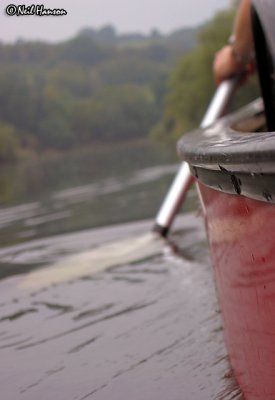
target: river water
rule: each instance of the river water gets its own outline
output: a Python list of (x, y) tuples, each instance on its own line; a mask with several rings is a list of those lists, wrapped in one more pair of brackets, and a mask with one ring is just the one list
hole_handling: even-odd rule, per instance
[(178, 167), (176, 155), (169, 149), (144, 143), (138, 143), (84, 150), (65, 156), (3, 168), (0, 172), (0, 310), (1, 398), (6, 400), (33, 399), (83, 400), (88, 399), (177, 400), (240, 399), (241, 395), (232, 375), (223, 341), (222, 326), (202, 219), (199, 214), (196, 193), (191, 189), (182, 213), (177, 219), (168, 243), (150, 233), (156, 212)]

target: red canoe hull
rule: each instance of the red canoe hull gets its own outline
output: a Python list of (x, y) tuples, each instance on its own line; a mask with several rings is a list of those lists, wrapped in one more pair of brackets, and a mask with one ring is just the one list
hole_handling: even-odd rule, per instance
[(198, 187), (205, 216), (206, 225), (213, 261), (219, 299), (224, 323), (224, 333), (230, 359), (234, 372), (246, 399), (253, 400), (275, 400), (275, 394), (275, 233), (275, 205), (235, 195), (223, 193), (198, 183)]

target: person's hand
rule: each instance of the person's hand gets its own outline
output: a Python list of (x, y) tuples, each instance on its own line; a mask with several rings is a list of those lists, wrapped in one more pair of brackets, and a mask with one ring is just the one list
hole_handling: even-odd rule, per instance
[(216, 84), (220, 84), (224, 80), (229, 79), (236, 75), (240, 74), (242, 75), (241, 84), (245, 83), (247, 79), (254, 71), (254, 63), (252, 62), (245, 64), (245, 65), (236, 59), (236, 55), (234, 53), (232, 45), (225, 45), (220, 51), (216, 53), (213, 65), (213, 69), (214, 77)]

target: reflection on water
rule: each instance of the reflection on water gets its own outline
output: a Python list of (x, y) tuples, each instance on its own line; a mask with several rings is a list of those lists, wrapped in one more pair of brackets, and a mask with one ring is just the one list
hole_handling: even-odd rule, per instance
[(1, 185), (0, 196), (0, 246), (17, 243), (34, 238), (50, 236), (57, 234), (124, 222), (150, 217), (154, 215), (177, 168), (176, 157), (172, 156), (161, 148), (157, 148), (151, 145), (142, 143), (134, 145), (120, 145), (98, 149), (93, 151), (88, 150), (65, 156), (56, 159), (4, 168), (0, 172), (0, 181), (6, 181), (5, 185)]
[(36, 288), (43, 287), (85, 276), (91, 276), (91, 275), (115, 266), (139, 261), (147, 259), (160, 253), (165, 245), (165, 240), (154, 233), (148, 232), (137, 237), (133, 237), (110, 243), (104, 245), (75, 255), (63, 258), (59, 261), (41, 271), (38, 271), (27, 276), (20, 285), (21, 288)]
[[(211, 270), (206, 247), (202, 245), (205, 239), (201, 221), (191, 213), (178, 219), (171, 239), (179, 244), (177, 257), (169, 247), (152, 251), (148, 260), (141, 251), (139, 259), (122, 258), (120, 266), (114, 258), (111, 248), (101, 242), (104, 237), (112, 242), (116, 230), (121, 239), (119, 243), (131, 242), (130, 238), (142, 237), (151, 228), (151, 221), (122, 225), (118, 227), (95, 229), (95, 235), (90, 231), (89, 246), (96, 249), (109, 248), (109, 258), (113, 264), (112, 268), (91, 273), (94, 266), (89, 255), (87, 261), (91, 261), (90, 270), (85, 274), (80, 273), (68, 280), (59, 280), (22, 288), (22, 283), (34, 281), (25, 275), (14, 276), (0, 282), (1, 293), (0, 348), (1, 359), (6, 361), (0, 365), (1, 387), (5, 400), (34, 400), (45, 395), (60, 399), (115, 399), (128, 398), (140, 400), (160, 399), (219, 400), (241, 399), (240, 394), (231, 376), (223, 341)], [(48, 241), (48, 249), (52, 256), (64, 240), (63, 251), (71, 252), (69, 243), (74, 243), (75, 248), (87, 245), (83, 240), (88, 231), (61, 236), (63, 240)], [(18, 254), (25, 249), (25, 257), (34, 250), (34, 243), (17, 245)], [(12, 246), (9, 250), (10, 258), (17, 247)], [(88, 254), (84, 252), (79, 255), (85, 259)], [(18, 378), (11, 384), (14, 375)], [(41, 246), (45, 239), (40, 239)]]
[[(220, 321), (202, 221), (191, 212), (177, 218), (171, 241), (177, 244), (177, 254), (173, 248), (150, 234), (154, 216), (177, 168), (171, 155), (144, 144), (133, 147), (126, 145), (94, 152), (88, 151), (45, 162), (3, 169), (0, 173), (0, 182), (5, 181), (7, 186), (1, 188), (0, 229), (0, 356), (3, 361), (0, 365), (1, 398), (8, 400), (34, 400), (47, 398), (62, 400), (96, 399), (177, 400), (227, 400), (240, 398), (240, 394), (231, 375), (223, 340)], [(192, 191), (184, 210), (196, 208)]]

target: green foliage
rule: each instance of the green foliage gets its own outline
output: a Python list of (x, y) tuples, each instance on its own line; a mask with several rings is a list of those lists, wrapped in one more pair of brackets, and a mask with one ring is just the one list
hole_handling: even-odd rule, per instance
[[(65, 149), (75, 146), (93, 143), (146, 137), (150, 131), (155, 137), (177, 138), (185, 131), (198, 125), (214, 90), (212, 75), (212, 63), (215, 52), (225, 43), (230, 32), (234, 12), (233, 8), (219, 14), (200, 31), (197, 39), (198, 29), (180, 29), (168, 35), (163, 35), (154, 29), (148, 36), (139, 34), (119, 35), (112, 26), (106, 26), (98, 30), (88, 28), (84, 29), (73, 39), (57, 44), (19, 41), (13, 45), (0, 43), (0, 127), (1, 143), (0, 160), (17, 158), (18, 146), (41, 150), (52, 148)], [(238, 97), (237, 104), (242, 104), (257, 96), (257, 86), (254, 79), (253, 84), (245, 88)], [(180, 57), (181, 57), (167, 85), (169, 75)]]
[(69, 120), (73, 104), (73, 98), (66, 92), (57, 91), (53, 84), (49, 83), (45, 87), (41, 95), (40, 104), (40, 120), (38, 121), (36, 133), (41, 146), (47, 148), (51, 147), (62, 148), (69, 148), (75, 143), (73, 132)]
[(6, 162), (13, 161), (17, 159), (19, 155), (19, 145), (17, 137), (13, 126), (9, 124), (0, 124), (0, 162)]
[(99, 63), (103, 61), (112, 55), (111, 49), (107, 49), (99, 45), (90, 38), (85, 36), (78, 36), (65, 43), (60, 49), (60, 58), (66, 60), (66, 61), (83, 65), (93, 65)]
[[(108, 85), (127, 84), (127, 83), (140, 84), (144, 85), (149, 83), (152, 81), (164, 71), (168, 69), (161, 63), (157, 63), (151, 60), (147, 60), (145, 57), (138, 55), (141, 53), (138, 51), (133, 54), (123, 51), (122, 56), (120, 54), (108, 62), (104, 63), (100, 70), (100, 75), (102, 80)], [(127, 56), (125, 58), (125, 52)]]
[[(212, 65), (215, 52), (225, 44), (232, 28), (232, 22), (235, 10), (233, 5), (230, 9), (219, 13), (201, 29), (180, 29), (168, 35), (163, 35), (154, 29), (149, 36), (138, 34), (118, 35), (113, 27), (106, 26), (99, 30), (85, 28), (75, 38), (58, 44), (19, 41), (13, 45), (0, 43), (0, 160), (9, 160), (17, 157), (19, 146), (40, 150), (52, 148), (63, 149), (91, 143), (131, 139), (148, 136), (149, 130), (154, 137), (175, 140), (185, 132), (198, 126), (215, 89), (212, 73)], [(259, 95), (256, 77), (236, 95), (235, 107), (245, 104)]]
[[(0, 43), (0, 160), (10, 160), (17, 157), (19, 146), (40, 150), (52, 148), (65, 149), (75, 146), (93, 143), (146, 137), (150, 131), (154, 137), (174, 139), (198, 125), (215, 89), (212, 74), (212, 62), (216, 51), (224, 45), (231, 31), (234, 7), (228, 10), (220, 13), (201, 29), (195, 28), (178, 30), (168, 35), (163, 35), (154, 29), (149, 35), (133, 34), (118, 35), (113, 26), (106, 26), (98, 30), (85, 28), (73, 39), (57, 44), (19, 41), (13, 45)], [(235, 107), (246, 103), (259, 95), (256, 79), (252, 79), (250, 84), (239, 91), (235, 103)], [(168, 82), (168, 78), (173, 68), (174, 70)]]
[(13, 125), (20, 130), (25, 131), (32, 130), (35, 124), (36, 100), (35, 85), (31, 77), (23, 70), (13, 67), (0, 69), (0, 120), (5, 121)]
[(94, 141), (105, 141), (129, 139), (142, 137), (146, 136), (156, 120), (156, 111), (154, 97), (148, 88), (134, 85), (119, 85), (107, 87), (97, 94), (96, 98), (90, 99), (84, 99), (76, 104), (72, 114), (72, 124), (75, 134), (82, 143)]
[(163, 109), (163, 101), (166, 91), (165, 83), (174, 61), (182, 52), (183, 48), (192, 46), (194, 39), (190, 29), (188, 38), (180, 44), (180, 38), (184, 38), (184, 32), (177, 31), (176, 38), (165, 36), (155, 31), (148, 36), (142, 35), (118, 35), (112, 26), (106, 26), (99, 30), (84, 29), (73, 39), (57, 44), (19, 41), (13, 45), (0, 43), (0, 121), (2, 128), (2, 151), (1, 160), (15, 157), (17, 146), (39, 150), (52, 148), (63, 149), (85, 144), (145, 137), (161, 116)]
[(51, 85), (55, 88), (56, 92), (65, 92), (69, 95), (78, 98), (91, 96), (96, 89), (96, 85), (94, 85), (92, 79), (90, 79), (90, 70), (87, 66), (79, 65), (62, 64), (57, 66), (50, 69), (48, 73), (46, 73), (45, 77), (49, 83)]
[[(199, 44), (197, 48), (182, 58), (172, 74), (169, 83), (169, 92), (166, 101), (166, 105), (164, 117), (162, 123), (157, 126), (153, 133), (154, 136), (162, 137), (166, 137), (170, 139), (177, 139), (185, 132), (199, 125), (209, 102), (214, 92), (215, 88), (213, 80), (212, 66), (215, 53), (226, 43), (231, 31), (233, 18), (235, 11), (233, 7), (231, 9), (221, 12), (215, 16), (213, 20), (200, 31), (199, 36)], [(256, 79), (252, 79), (249, 85), (246, 85), (239, 93), (235, 102), (235, 106), (242, 105), (250, 101), (259, 95), (258, 87)]]

